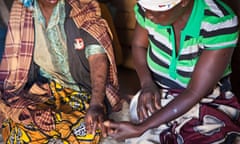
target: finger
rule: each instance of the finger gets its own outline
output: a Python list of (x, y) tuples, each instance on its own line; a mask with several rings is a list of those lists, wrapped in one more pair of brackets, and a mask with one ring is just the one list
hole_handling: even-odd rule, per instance
[(154, 103), (154, 99), (156, 99), (154, 97), (149, 100), (148, 101), (146, 105), (147, 111), (148, 116), (149, 116), (155, 112), (156, 110)]
[(109, 128), (108, 126), (107, 131), (107, 133), (110, 137), (111, 135), (116, 133), (115, 129)]
[(139, 122), (142, 122), (144, 118), (144, 113), (143, 115), (144, 111), (143, 113), (144, 110), (144, 107), (143, 106), (145, 105), (144, 100), (141, 100), (141, 96), (138, 101), (137, 108), (137, 113), (139, 120)]
[(141, 107), (140, 105), (140, 108), (138, 110), (139, 118), (140, 122), (141, 122), (147, 118), (148, 117), (147, 110), (143, 104)]
[(93, 129), (93, 124), (91, 123), (87, 123), (86, 126), (87, 133), (90, 133), (88, 134), (92, 133)]
[(149, 111), (145, 106), (142, 111), (143, 116), (143, 120), (147, 119), (149, 116)]
[(142, 108), (137, 108), (137, 113), (139, 120), (139, 122), (142, 122), (143, 118), (144, 120), (143, 115), (141, 109)]
[(103, 122), (103, 123), (105, 127), (110, 127), (110, 121), (108, 120), (106, 121)]
[(103, 117), (101, 116), (99, 116), (98, 119), (98, 128), (100, 129), (103, 136), (103, 137), (107, 137), (105, 136), (107, 135), (106, 128), (103, 123), (104, 121)]
[(85, 117), (85, 125), (87, 132), (88, 133), (92, 133), (93, 125), (94, 124), (93, 121), (89, 118)]
[(95, 135), (96, 133), (97, 125), (99, 124), (96, 122), (94, 122), (92, 126), (91, 133), (91, 134)]
[(157, 110), (161, 109), (161, 95), (158, 93), (157, 93), (154, 100), (154, 103)]
[(104, 137), (108, 136), (107, 135), (107, 129), (103, 124), (103, 122), (101, 122), (99, 123), (99, 127), (101, 130), (103, 138)]
[(104, 124), (104, 126), (109, 127), (107, 128), (115, 129), (119, 127), (119, 124), (114, 122), (109, 121), (105, 121)]
[(150, 93), (142, 93), (141, 97), (140, 97), (138, 105), (139, 111), (138, 110), (139, 118), (142, 121), (147, 118), (153, 113), (155, 112), (154, 101), (153, 96), (155, 96)]
[(103, 124), (105, 127), (107, 131), (107, 135), (109, 135), (109, 136), (114, 133), (114, 128), (111, 128), (110, 125), (110, 121), (106, 121), (104, 122), (103, 123)]

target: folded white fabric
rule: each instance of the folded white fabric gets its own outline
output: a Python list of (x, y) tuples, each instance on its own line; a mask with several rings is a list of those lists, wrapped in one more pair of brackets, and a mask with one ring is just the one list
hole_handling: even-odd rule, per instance
[(181, 0), (138, 0), (138, 2), (143, 8), (154, 11), (166, 11), (171, 9), (175, 6), (181, 2)]

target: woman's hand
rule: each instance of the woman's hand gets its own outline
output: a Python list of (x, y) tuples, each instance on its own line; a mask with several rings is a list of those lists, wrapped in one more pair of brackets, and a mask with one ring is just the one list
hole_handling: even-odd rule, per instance
[(124, 140), (128, 138), (138, 137), (139, 136), (144, 132), (143, 127), (142, 129), (140, 125), (133, 124), (129, 122), (116, 122), (106, 121), (105, 120), (104, 125), (107, 129), (108, 136), (111, 136), (112, 138), (117, 140), (120, 141)]
[(91, 134), (95, 135), (96, 130), (99, 129), (101, 130), (103, 136), (105, 137), (106, 135), (106, 131), (104, 126), (103, 123), (105, 119), (105, 109), (104, 105), (97, 104), (95, 105), (90, 105), (89, 109), (88, 109), (86, 114), (85, 119), (86, 128), (88, 133)]
[(152, 83), (148, 83), (143, 86), (141, 90), (141, 93), (138, 100), (137, 111), (139, 119), (140, 123), (141, 122), (146, 119), (154, 113), (161, 108), (161, 104), (160, 100), (161, 98), (161, 94), (160, 89), (155, 85), (157, 84)]

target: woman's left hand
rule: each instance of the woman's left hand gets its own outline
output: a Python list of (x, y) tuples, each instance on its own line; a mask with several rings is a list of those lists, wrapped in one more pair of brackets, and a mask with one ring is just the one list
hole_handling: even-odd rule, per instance
[(93, 134), (95, 135), (97, 129), (100, 129), (103, 136), (106, 136), (106, 131), (104, 126), (103, 123), (105, 119), (105, 107), (102, 105), (99, 104), (95, 105), (90, 105), (89, 109), (87, 111), (85, 118), (85, 122), (87, 131), (89, 134)]
[(144, 131), (143, 130), (139, 125), (130, 123), (131, 122), (118, 122), (106, 121), (105, 120), (104, 125), (107, 129), (108, 136), (110, 136), (115, 139), (119, 141), (126, 140), (124, 139), (130, 138), (137, 137), (141, 135)]

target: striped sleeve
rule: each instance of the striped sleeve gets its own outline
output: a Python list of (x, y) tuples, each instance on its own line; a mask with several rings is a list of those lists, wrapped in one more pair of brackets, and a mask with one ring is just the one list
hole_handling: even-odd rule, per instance
[(238, 39), (239, 32), (238, 25), (238, 21), (237, 17), (230, 8), (225, 5), (225, 4), (218, 1), (214, 3), (212, 2), (211, 4), (210, 0), (205, 0), (210, 2), (206, 3), (208, 4), (208, 6), (204, 13), (205, 13), (205, 17), (201, 27), (202, 42), (205, 49), (213, 50), (218, 49), (236, 47)]
[(145, 28), (145, 19), (144, 10), (139, 6), (141, 5), (137, 4), (134, 6), (135, 17), (139, 25), (140, 25)]

